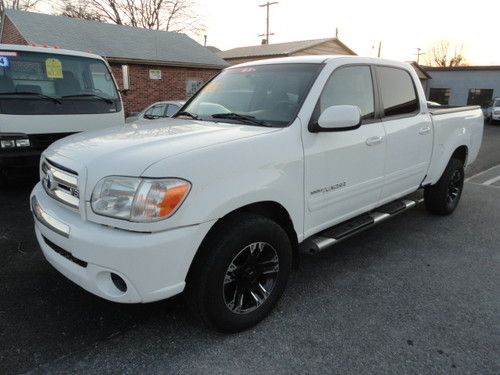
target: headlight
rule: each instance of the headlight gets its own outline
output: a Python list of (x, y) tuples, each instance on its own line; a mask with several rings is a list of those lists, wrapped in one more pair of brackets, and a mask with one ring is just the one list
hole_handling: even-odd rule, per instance
[(191, 187), (190, 183), (184, 180), (171, 178), (167, 179), (147, 179), (113, 176), (107, 177), (98, 182), (93, 192), (91, 200), (91, 205), (94, 212), (100, 215), (137, 222), (147, 222), (161, 220), (173, 214), (181, 204), (189, 192)]

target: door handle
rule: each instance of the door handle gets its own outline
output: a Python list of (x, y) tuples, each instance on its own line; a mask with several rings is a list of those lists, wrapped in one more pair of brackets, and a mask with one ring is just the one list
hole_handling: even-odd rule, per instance
[(373, 136), (375, 137), (371, 137), (366, 140), (366, 144), (369, 146), (371, 146), (379, 144), (382, 142), (383, 138), (382, 136)]
[(423, 127), (419, 129), (419, 134), (422, 135), (428, 134), (431, 130), (431, 127), (429, 126), (425, 126), (427, 127)]

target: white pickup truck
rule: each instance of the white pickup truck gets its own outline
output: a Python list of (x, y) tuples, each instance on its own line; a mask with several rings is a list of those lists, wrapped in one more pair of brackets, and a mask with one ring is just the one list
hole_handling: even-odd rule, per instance
[(464, 167), (476, 159), (482, 139), (483, 117), (480, 107), (443, 108), (430, 112), (417, 75), (407, 63), (370, 58), (337, 56), (318, 56), (258, 61), (231, 67), (220, 73), (187, 102), (175, 118), (78, 134), (58, 141), (44, 152), (40, 167), (41, 181), (32, 191), (31, 202), (37, 239), (47, 260), (64, 275), (93, 294), (115, 302), (142, 303), (164, 299), (185, 291), (188, 301), (207, 323), (220, 331), (233, 332), (248, 328), (268, 315), (283, 292), (293, 265), (297, 265), (299, 252), (317, 252), (350, 235), (401, 212), (418, 203), (406, 196), (423, 187), (426, 207), (434, 214), (450, 214), (458, 204), (464, 183)]

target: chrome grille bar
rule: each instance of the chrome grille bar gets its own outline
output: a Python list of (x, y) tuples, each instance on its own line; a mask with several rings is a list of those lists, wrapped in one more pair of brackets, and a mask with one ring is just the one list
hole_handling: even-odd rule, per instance
[(78, 184), (78, 175), (69, 171), (70, 170), (63, 169), (46, 159), (42, 162), (41, 175), (41, 181), (44, 188), (48, 195), (57, 200), (73, 208), (78, 208), (80, 202)]

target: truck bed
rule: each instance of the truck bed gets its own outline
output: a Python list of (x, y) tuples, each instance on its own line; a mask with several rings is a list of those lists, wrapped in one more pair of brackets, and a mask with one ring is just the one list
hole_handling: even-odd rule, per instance
[(461, 145), (467, 145), (465, 163), (465, 167), (474, 161), (478, 154), (482, 138), (483, 126), (484, 119), (482, 111), (479, 106), (441, 106), (437, 107), (429, 106), (429, 111), (433, 123), (434, 133), (434, 147), (432, 156), (425, 183), (436, 183), (442, 174), (453, 152)]

